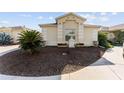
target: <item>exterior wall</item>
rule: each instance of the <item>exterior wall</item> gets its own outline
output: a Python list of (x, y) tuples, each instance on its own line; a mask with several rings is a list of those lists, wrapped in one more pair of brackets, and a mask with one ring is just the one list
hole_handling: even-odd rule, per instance
[[(46, 44), (49, 46), (57, 46), (58, 41), (57, 43), (58, 39), (57, 41), (57, 27), (55, 26), (53, 27), (44, 27), (42, 28), (42, 32), (44, 37), (43, 37), (46, 42), (47, 40)], [(84, 27), (84, 31), (82, 32), (84, 32), (82, 37), (83, 39), (84, 46), (93, 46), (93, 41), (98, 41), (98, 30), (97, 32), (98, 28), (93, 28), (89, 27), (88, 29), (88, 27)]]
[(56, 26), (52, 26), (50, 27), (43, 27), (42, 31), (43, 35), (43, 39), (46, 41), (46, 45), (51, 46), (57, 46), (57, 27)]
[(97, 30), (99, 29), (95, 28), (89, 28), (85, 27), (84, 30), (84, 46), (93, 46), (93, 41), (98, 41), (98, 31)]
[(0, 32), (0, 33), (4, 33), (3, 32), (11, 36), (12, 39), (13, 37), (13, 42), (15, 43), (19, 42), (17, 40), (20, 32), (24, 30), (20, 29), (13, 30), (10, 28), (4, 28), (2, 29), (1, 27)]
[(23, 31), (21, 30), (17, 30), (15, 31), (11, 31), (13, 40), (14, 43), (18, 43), (19, 32), (20, 33)]
[(58, 23), (57, 28), (57, 43), (63, 43), (63, 24), (62, 23)]
[(78, 37), (78, 43), (84, 43), (84, 34), (85, 36), (84, 31), (84, 24), (83, 23), (79, 23), (79, 24)]
[(1, 28), (0, 31), (0, 33), (4, 33), (3, 32), (11, 36), (12, 35), (11, 30), (11, 28)]

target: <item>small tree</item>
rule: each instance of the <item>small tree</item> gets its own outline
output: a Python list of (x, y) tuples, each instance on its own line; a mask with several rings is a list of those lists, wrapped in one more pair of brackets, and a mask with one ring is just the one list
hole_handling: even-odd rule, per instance
[(107, 37), (107, 33), (103, 32), (99, 32), (98, 37), (99, 45), (105, 47), (105, 48), (109, 48), (114, 47), (108, 42)]
[(115, 37), (115, 41), (122, 45), (124, 40), (124, 32), (122, 31), (118, 31), (114, 32)]
[(38, 47), (42, 46), (42, 38), (40, 32), (38, 32), (35, 30), (28, 30), (21, 32), (18, 40), (19, 40), (20, 46), (21, 48), (27, 51), (27, 50), (32, 54), (35, 52)]

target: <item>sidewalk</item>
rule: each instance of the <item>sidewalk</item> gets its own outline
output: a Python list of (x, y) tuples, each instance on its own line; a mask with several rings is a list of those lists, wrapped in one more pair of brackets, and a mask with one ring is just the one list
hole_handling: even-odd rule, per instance
[(63, 79), (69, 80), (67, 79), (74, 80), (119, 80), (124, 79), (124, 60), (122, 54), (122, 47), (115, 47), (112, 49), (108, 49), (110, 50), (106, 51), (104, 55), (101, 59), (87, 67), (81, 70), (77, 71), (76, 72), (64, 75), (61, 76), (61, 79), (65, 80)]
[(18, 49), (19, 45), (11, 45), (9, 46), (0, 46), (0, 56), (6, 53), (7, 52)]

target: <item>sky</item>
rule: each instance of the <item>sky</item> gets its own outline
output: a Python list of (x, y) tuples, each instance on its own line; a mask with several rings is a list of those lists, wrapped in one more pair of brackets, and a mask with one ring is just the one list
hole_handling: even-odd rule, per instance
[[(40, 30), (40, 26), (39, 28), (38, 24), (53, 23), (55, 22), (55, 18), (57, 17), (65, 14), (65, 12), (0, 12), (0, 27), (4, 27), (21, 26), (25, 26), (29, 28), (31, 28), (36, 30)], [(124, 13), (122, 12), (76, 12), (76, 14), (81, 16), (87, 19), (87, 21), (85, 23), (100, 25), (107, 26), (111, 26), (124, 23)]]

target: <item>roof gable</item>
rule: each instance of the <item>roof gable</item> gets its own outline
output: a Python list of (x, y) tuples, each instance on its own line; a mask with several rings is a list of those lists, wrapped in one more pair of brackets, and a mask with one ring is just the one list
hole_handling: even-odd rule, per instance
[(65, 17), (67, 17), (71, 15), (72, 16), (74, 16), (82, 20), (82, 21), (86, 21), (86, 19), (78, 15), (75, 15), (77, 14), (70, 12), (72, 13), (68, 13), (62, 16), (57, 17), (56, 20), (57, 22), (60, 18), (61, 19)]

